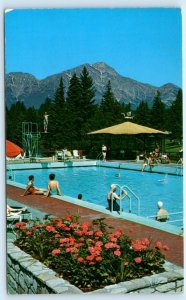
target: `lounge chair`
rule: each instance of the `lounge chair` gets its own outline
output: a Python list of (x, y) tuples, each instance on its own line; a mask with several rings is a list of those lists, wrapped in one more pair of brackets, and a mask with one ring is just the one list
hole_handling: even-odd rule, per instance
[(73, 158), (76, 158), (80, 159), (80, 154), (79, 156), (78, 150), (73, 150)]
[[(16, 214), (16, 213), (13, 215), (7, 216), (7, 229), (9, 229), (14, 235), (15, 233), (14, 228), (14, 224), (17, 222), (22, 222), (20, 221), (32, 219), (32, 213), (26, 209), (26, 210), (21, 212), (20, 214)], [(19, 209), (22, 207), (19, 207), (15, 206), (17, 207), (10, 206), (15, 209)]]
[(58, 151), (57, 150), (56, 155), (57, 160), (64, 160), (64, 152), (62, 151)]

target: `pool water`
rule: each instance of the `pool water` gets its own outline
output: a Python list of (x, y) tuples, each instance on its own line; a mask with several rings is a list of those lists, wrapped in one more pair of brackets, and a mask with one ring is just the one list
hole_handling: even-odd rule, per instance
[[(115, 183), (121, 186), (126, 185), (140, 198), (140, 215), (145, 217), (155, 215), (157, 211), (157, 201), (161, 200), (164, 204), (164, 208), (170, 213), (183, 212), (183, 177), (171, 175), (136, 171), (101, 167), (72, 167), (74, 168), (25, 170), (14, 171), (14, 181), (25, 184), (27, 184), (29, 175), (34, 175), (35, 179), (34, 184), (38, 187), (47, 188), (48, 178), (50, 173), (55, 173), (60, 185), (61, 192), (66, 195), (76, 198), (79, 193), (83, 194), (83, 200), (107, 207), (107, 194), (112, 183)], [(131, 198), (132, 202), (132, 213), (138, 214), (138, 202), (135, 198)], [(125, 212), (129, 212), (129, 199), (127, 198), (123, 203), (123, 209)], [(171, 220), (183, 219), (183, 215), (171, 215)], [(179, 222), (172, 225), (182, 226), (182, 222)]]

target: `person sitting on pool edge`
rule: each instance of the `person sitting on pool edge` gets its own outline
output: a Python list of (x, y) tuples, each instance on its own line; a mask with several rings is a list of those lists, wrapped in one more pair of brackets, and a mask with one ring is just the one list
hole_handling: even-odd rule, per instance
[(110, 212), (112, 209), (112, 200), (113, 202), (113, 211), (115, 211), (119, 212), (120, 210), (120, 206), (117, 202), (116, 200), (125, 200), (123, 199), (127, 196), (127, 192), (123, 190), (122, 193), (123, 194), (125, 195), (121, 198), (115, 193), (117, 189), (117, 186), (115, 184), (111, 184), (109, 193), (107, 195), (107, 200), (109, 207)]
[(35, 187), (33, 183), (34, 181), (34, 177), (35, 176), (31, 175), (28, 177), (29, 181), (26, 187), (24, 194), (20, 196), (32, 195), (36, 194), (40, 195), (44, 195), (48, 190), (47, 189), (39, 188)]
[(158, 201), (157, 203), (158, 209), (157, 214), (155, 219), (158, 221), (163, 222), (167, 222), (165, 221), (169, 220), (169, 215), (167, 211), (167, 209), (166, 211), (163, 207), (163, 203), (162, 201)]
[(53, 173), (49, 175), (48, 189), (47, 192), (46, 196), (48, 196), (57, 195), (62, 196), (59, 186), (59, 182), (56, 180), (55, 179), (55, 173), (54, 175)]

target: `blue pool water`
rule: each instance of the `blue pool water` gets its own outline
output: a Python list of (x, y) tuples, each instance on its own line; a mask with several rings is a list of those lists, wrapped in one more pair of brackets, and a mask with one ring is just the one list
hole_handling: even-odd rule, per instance
[[(111, 184), (115, 183), (121, 186), (126, 185), (140, 198), (140, 215), (145, 217), (155, 215), (157, 210), (157, 201), (159, 200), (163, 201), (165, 207), (169, 213), (182, 212), (183, 210), (183, 177), (181, 176), (168, 175), (155, 173), (132, 171), (120, 169), (121, 170), (101, 167), (81, 167), (77, 168), (73, 167), (73, 168), (24, 170), (14, 171), (14, 180), (20, 183), (27, 184), (29, 175), (34, 175), (35, 179), (35, 186), (45, 188), (47, 187), (48, 177), (50, 173), (55, 173), (60, 185), (61, 192), (66, 195), (76, 198), (79, 193), (83, 193), (83, 199), (87, 201), (107, 207), (107, 203), (106, 198)], [(132, 199), (132, 213), (138, 213), (138, 208), (136, 199)], [(127, 213), (129, 210), (129, 200), (123, 201), (123, 208)], [(171, 215), (171, 221), (179, 218), (183, 218), (183, 215)], [(182, 226), (182, 222), (179, 222), (172, 225)]]

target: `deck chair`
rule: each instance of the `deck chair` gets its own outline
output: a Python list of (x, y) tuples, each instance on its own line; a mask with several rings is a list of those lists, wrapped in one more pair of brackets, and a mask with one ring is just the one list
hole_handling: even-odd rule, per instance
[[(11, 231), (14, 235), (15, 233), (14, 228), (14, 224), (17, 222), (19, 222), (27, 220), (32, 219), (32, 213), (30, 211), (26, 210), (24, 211), (19, 214), (11, 215), (12, 216), (7, 216), (7, 229)], [(19, 209), (22, 207), (18, 207), (10, 206), (13, 208)]]
[(64, 155), (63, 151), (56, 151), (56, 156), (57, 160), (63, 160), (64, 159)]
[(79, 156), (78, 150), (73, 150), (73, 158), (76, 158), (80, 159), (80, 154)]

